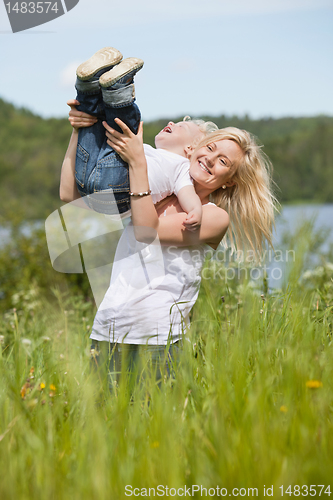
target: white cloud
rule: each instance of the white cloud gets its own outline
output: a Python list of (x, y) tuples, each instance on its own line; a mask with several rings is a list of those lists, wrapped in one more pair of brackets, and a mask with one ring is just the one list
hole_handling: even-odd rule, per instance
[(61, 70), (59, 82), (61, 87), (66, 89), (68, 88), (72, 89), (75, 83), (76, 79), (76, 70), (80, 62), (77, 61), (69, 63), (62, 71)]

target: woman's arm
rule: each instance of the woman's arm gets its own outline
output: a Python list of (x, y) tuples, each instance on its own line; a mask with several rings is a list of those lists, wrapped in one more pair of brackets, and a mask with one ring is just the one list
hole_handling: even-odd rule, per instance
[[(151, 238), (151, 229), (157, 231), (161, 244), (184, 246), (198, 245), (202, 243), (206, 243), (216, 248), (227, 230), (229, 222), (228, 214), (223, 210), (213, 205), (203, 205), (202, 223), (199, 231), (192, 232), (183, 227), (187, 214), (182, 212), (158, 218), (151, 196), (131, 196), (131, 204), (133, 225), (142, 228), (141, 234), (136, 230), (136, 235), (139, 240), (145, 240), (145, 237)], [(133, 193), (141, 193), (149, 190), (146, 159), (144, 153), (142, 139), (143, 128), (141, 122), (137, 136), (133, 134), (127, 126), (117, 118), (116, 123), (122, 128), (123, 134), (116, 132), (104, 122), (108, 143), (129, 165), (130, 186)], [(150, 230), (145, 232), (143, 228), (149, 228)]]
[(70, 140), (69, 145), (64, 158), (61, 171), (60, 186), (60, 199), (65, 202), (70, 202), (77, 199), (80, 199), (81, 197), (77, 189), (75, 178), (75, 170), (76, 152), (78, 137), (78, 129), (82, 127), (87, 127), (93, 125), (97, 120), (96, 118), (85, 113), (78, 111), (75, 107), (80, 103), (75, 100), (70, 100), (67, 104), (71, 107), (71, 111), (69, 113), (69, 120), (73, 128), (73, 131)]
[(213, 205), (206, 205), (202, 207), (202, 221), (199, 230), (194, 232), (185, 228), (183, 224), (186, 219), (187, 214), (183, 212), (165, 216), (162, 214), (159, 219), (159, 224), (157, 230), (160, 242), (164, 245), (189, 246), (197, 246), (203, 243), (207, 244), (216, 249), (227, 231), (229, 223), (229, 216), (225, 211)]
[[(107, 142), (122, 158), (129, 166), (130, 189), (132, 193), (143, 193), (149, 191), (149, 184), (147, 170), (147, 165), (143, 147), (143, 127), (141, 121), (137, 135), (133, 134), (129, 128), (120, 120), (116, 118), (115, 120), (125, 133), (119, 133), (113, 129), (105, 122), (102, 123), (106, 129)], [(148, 227), (153, 229), (157, 229), (159, 222), (157, 214), (151, 196), (131, 196), (132, 221), (134, 226)]]
[(69, 144), (63, 162), (61, 171), (60, 184), (60, 199), (65, 202), (70, 202), (81, 197), (77, 189), (75, 178), (75, 164), (76, 152), (78, 137), (78, 130), (73, 129)]

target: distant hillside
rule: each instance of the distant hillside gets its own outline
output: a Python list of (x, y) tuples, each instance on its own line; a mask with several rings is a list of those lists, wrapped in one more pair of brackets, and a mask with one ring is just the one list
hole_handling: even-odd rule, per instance
[[(60, 170), (71, 132), (71, 128), (67, 119), (43, 119), (24, 109), (19, 109), (0, 99), (0, 189), (1, 205), (0, 214), (4, 217), (19, 213), (26, 218), (40, 218), (46, 216), (60, 205), (58, 194)], [(290, 202), (296, 200), (311, 200), (321, 202), (333, 202), (333, 117), (322, 116), (306, 118), (288, 118), (252, 120), (248, 117), (240, 118), (235, 116), (229, 117), (223, 115), (218, 117), (202, 117), (214, 121), (219, 127), (232, 126), (246, 129), (257, 136), (274, 165), (274, 177), (279, 189), (277, 196), (281, 202)], [(179, 117), (169, 117), (157, 121), (145, 123), (145, 142), (154, 145), (154, 135), (170, 120), (179, 121)]]

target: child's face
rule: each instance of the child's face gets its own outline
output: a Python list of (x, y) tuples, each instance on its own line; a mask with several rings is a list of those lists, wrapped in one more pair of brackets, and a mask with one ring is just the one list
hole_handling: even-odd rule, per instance
[(155, 137), (155, 142), (156, 148), (164, 149), (166, 150), (180, 155), (186, 157), (189, 149), (195, 140), (203, 138), (203, 134), (195, 123), (188, 121), (184, 121), (177, 123), (169, 122), (167, 126)]

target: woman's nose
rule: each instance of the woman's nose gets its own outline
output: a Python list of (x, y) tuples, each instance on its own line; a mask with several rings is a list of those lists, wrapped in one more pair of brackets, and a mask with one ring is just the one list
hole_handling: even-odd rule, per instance
[(207, 166), (211, 168), (212, 167), (214, 162), (212, 157), (210, 155), (206, 157)]
[(174, 122), (170, 121), (169, 123), (168, 121), (168, 125), (174, 125)]

